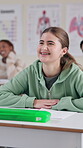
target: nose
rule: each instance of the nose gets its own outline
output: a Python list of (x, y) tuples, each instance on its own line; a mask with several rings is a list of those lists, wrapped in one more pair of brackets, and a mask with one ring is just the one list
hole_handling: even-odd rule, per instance
[(43, 44), (42, 48), (43, 50), (47, 50), (48, 49), (47, 44)]

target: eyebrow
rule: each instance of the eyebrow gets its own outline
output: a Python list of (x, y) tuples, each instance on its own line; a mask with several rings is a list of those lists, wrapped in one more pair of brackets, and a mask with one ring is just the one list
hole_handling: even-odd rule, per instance
[[(55, 43), (55, 42), (50, 40), (46, 42), (50, 43), (48, 42)], [(44, 42), (44, 40), (40, 40), (40, 42)]]

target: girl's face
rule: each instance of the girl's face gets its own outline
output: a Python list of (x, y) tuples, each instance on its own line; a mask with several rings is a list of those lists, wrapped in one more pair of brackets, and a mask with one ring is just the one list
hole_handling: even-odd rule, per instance
[(54, 64), (58, 62), (60, 63), (60, 59), (65, 53), (66, 55), (67, 50), (66, 46), (65, 48), (62, 48), (62, 47), (61, 43), (60, 43), (58, 38), (51, 33), (50, 32), (46, 32), (48, 33), (45, 33), (41, 36), (37, 50), (39, 60), (44, 63), (50, 64), (51, 62), (53, 64), (54, 62)]
[(3, 58), (7, 57), (11, 50), (12, 50), (12, 46), (10, 46), (5, 42), (0, 42), (0, 54)]

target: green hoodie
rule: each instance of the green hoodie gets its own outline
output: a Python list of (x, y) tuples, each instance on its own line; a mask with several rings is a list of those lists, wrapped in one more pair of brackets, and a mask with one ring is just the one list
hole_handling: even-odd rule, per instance
[[(50, 90), (47, 89), (45, 85), (45, 81), (43, 77), (42, 68), (42, 63), (38, 60), (31, 65), (25, 69), (17, 75), (7, 83), (6, 84), (1, 86), (0, 89), (0, 106), (18, 107), (21, 108), (29, 107), (33, 107), (34, 98), (35, 99), (60, 99), (60, 100), (56, 106), (55, 104), (52, 108), (52, 109), (59, 110), (66, 110), (70, 111), (83, 112), (83, 88), (82, 90), (83, 84), (83, 73), (77, 65), (73, 64), (72, 63), (71, 67), (65, 70), (63, 70), (56, 81), (52, 86)], [(24, 95), (21, 95), (22, 94)]]

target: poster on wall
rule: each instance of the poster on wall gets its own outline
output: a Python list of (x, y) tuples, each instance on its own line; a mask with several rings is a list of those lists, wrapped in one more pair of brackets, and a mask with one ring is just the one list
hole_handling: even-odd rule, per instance
[(66, 21), (67, 27), (66, 25), (67, 29), (70, 39), (70, 50), (69, 48), (70, 53), (74, 56), (79, 56), (83, 55), (83, 53), (81, 49), (80, 48), (80, 43), (83, 39), (83, 3), (81, 4), (71, 4), (67, 5), (67, 14)]
[(36, 50), (40, 37), (42, 31), (46, 28), (52, 26), (60, 26), (61, 24), (61, 5), (59, 4), (55, 4), (57, 5), (30, 5), (27, 9), (27, 49), (28, 49), (27, 51), (28, 55), (36, 55)]
[(17, 52), (15, 53), (21, 54), (22, 52), (22, 13), (21, 15), (22, 11), (21, 6), (19, 5), (11, 5), (7, 4), (9, 5), (0, 5), (0, 40), (4, 39), (9, 40), (13, 43), (15, 51)]

